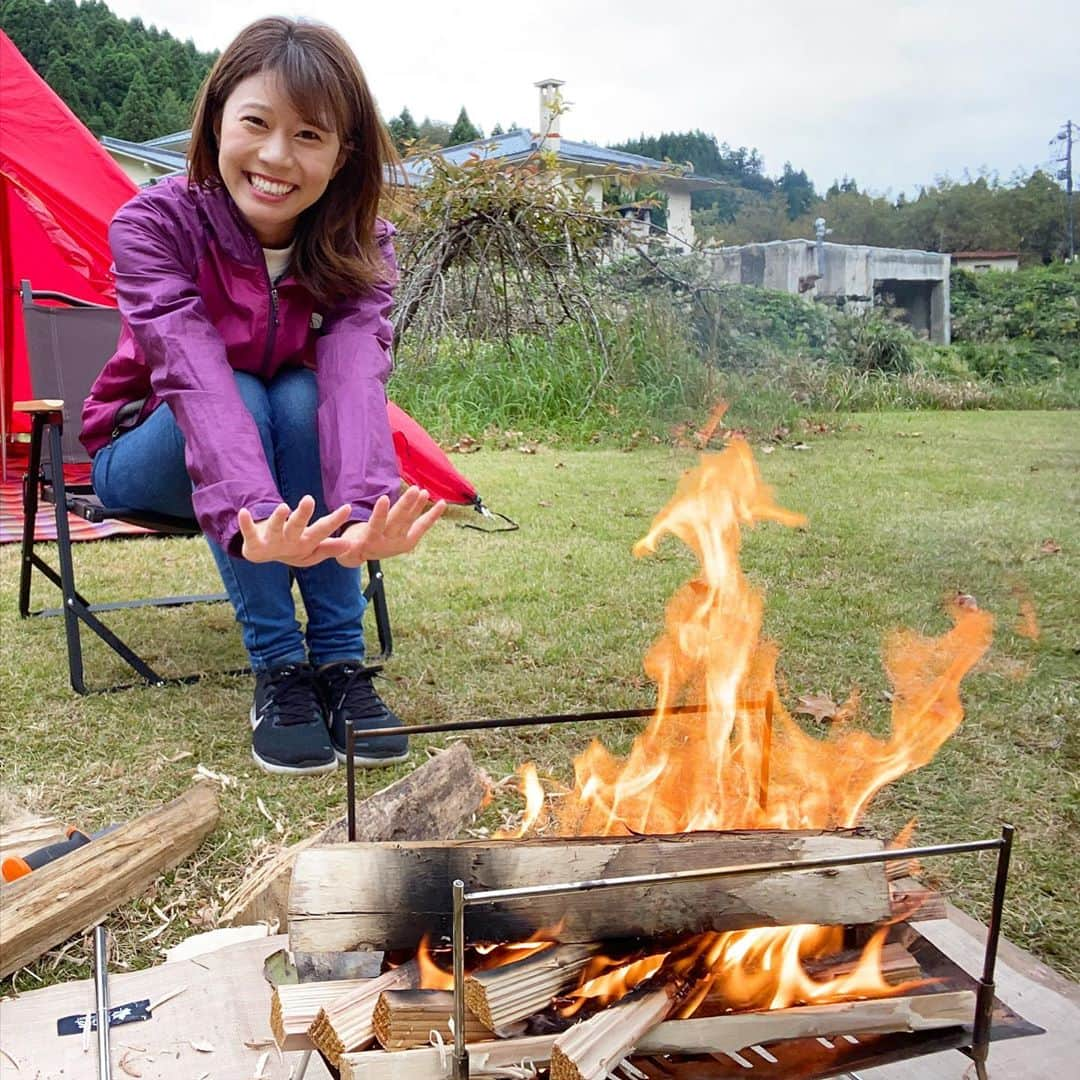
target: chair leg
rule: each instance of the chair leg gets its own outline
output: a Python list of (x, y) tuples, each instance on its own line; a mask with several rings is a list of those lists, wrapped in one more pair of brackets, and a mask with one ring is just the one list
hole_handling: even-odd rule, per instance
[(24, 479), (22, 497), (24, 519), (22, 540), (18, 610), (21, 618), (27, 618), (30, 613), (30, 603), (31, 583), (34, 560), (35, 527), (38, 506), (42, 443), (45, 418), (44, 414), (34, 414), (32, 419), (29, 470)]

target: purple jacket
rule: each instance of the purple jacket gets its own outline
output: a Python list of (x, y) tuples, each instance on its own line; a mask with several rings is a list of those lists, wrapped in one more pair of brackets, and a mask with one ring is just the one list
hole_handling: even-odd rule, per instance
[(284, 365), (314, 368), (318, 392), (318, 433), (327, 506), (352, 505), (352, 520), (367, 520), (379, 495), (396, 496), (400, 482), (386, 406), (386, 383), (390, 373), (393, 332), (389, 317), (397, 274), (389, 223), (378, 220), (376, 233), (388, 267), (386, 283), (328, 307), (288, 275), (272, 289), (261, 247), (225, 189), (192, 189), (183, 177), (161, 182), (137, 195), (118, 212), (109, 229), (122, 327), (118, 348), (93, 385), (83, 410), (81, 439), (91, 456), (119, 433), (121, 408), (144, 401), (135, 419), (142, 421), (161, 403), (168, 403), (186, 439), (186, 464), (193, 481), (193, 504), (200, 527), (232, 554), (239, 555), (238, 509), (245, 506), (257, 520), (267, 517), (282, 501), (262, 449), (257, 429), (236, 388), (232, 370), (249, 372), (269, 381)]

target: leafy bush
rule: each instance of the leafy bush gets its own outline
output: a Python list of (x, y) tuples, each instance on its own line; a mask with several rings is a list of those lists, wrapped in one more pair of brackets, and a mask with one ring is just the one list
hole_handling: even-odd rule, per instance
[(862, 313), (852, 315), (837, 313), (834, 318), (834, 341), (829, 351), (833, 358), (849, 364), (857, 371), (897, 374), (907, 373), (913, 370), (916, 338), (906, 329), (875, 308)]

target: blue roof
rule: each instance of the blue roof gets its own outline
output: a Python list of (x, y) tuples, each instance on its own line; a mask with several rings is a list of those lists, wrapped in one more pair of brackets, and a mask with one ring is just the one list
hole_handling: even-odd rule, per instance
[(184, 169), (186, 162), (185, 154), (156, 148), (150, 144), (133, 142), (105, 136), (100, 139), (101, 144), (108, 150), (112, 150), (130, 157), (168, 169)]
[[(557, 153), (559, 161), (572, 165), (593, 165), (636, 172), (661, 173), (671, 178), (689, 182), (695, 187), (708, 187), (719, 186), (717, 182), (709, 178), (696, 176), (683, 167), (648, 157), (611, 149), (588, 143), (574, 141), (560, 138)], [(528, 158), (539, 150), (541, 137), (524, 130), (516, 130), (500, 135), (474, 140), (437, 151), (443, 158), (456, 165), (464, 164), (470, 160), (501, 160), (510, 163)], [(430, 164), (424, 156), (405, 160), (408, 171), (426, 177), (430, 172)]]

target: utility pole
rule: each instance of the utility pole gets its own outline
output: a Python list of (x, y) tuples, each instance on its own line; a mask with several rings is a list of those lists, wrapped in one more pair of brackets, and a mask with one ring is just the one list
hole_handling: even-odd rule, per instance
[(1080, 126), (1074, 124), (1071, 120), (1067, 120), (1063, 128), (1057, 135), (1054, 141), (1065, 144), (1064, 155), (1055, 159), (1058, 162), (1064, 162), (1065, 168), (1058, 172), (1057, 178), (1065, 180), (1066, 188), (1067, 208), (1068, 257), (1071, 262), (1075, 257), (1075, 211), (1073, 193), (1073, 181), (1072, 152), (1074, 137), (1074, 132), (1080, 132)]

